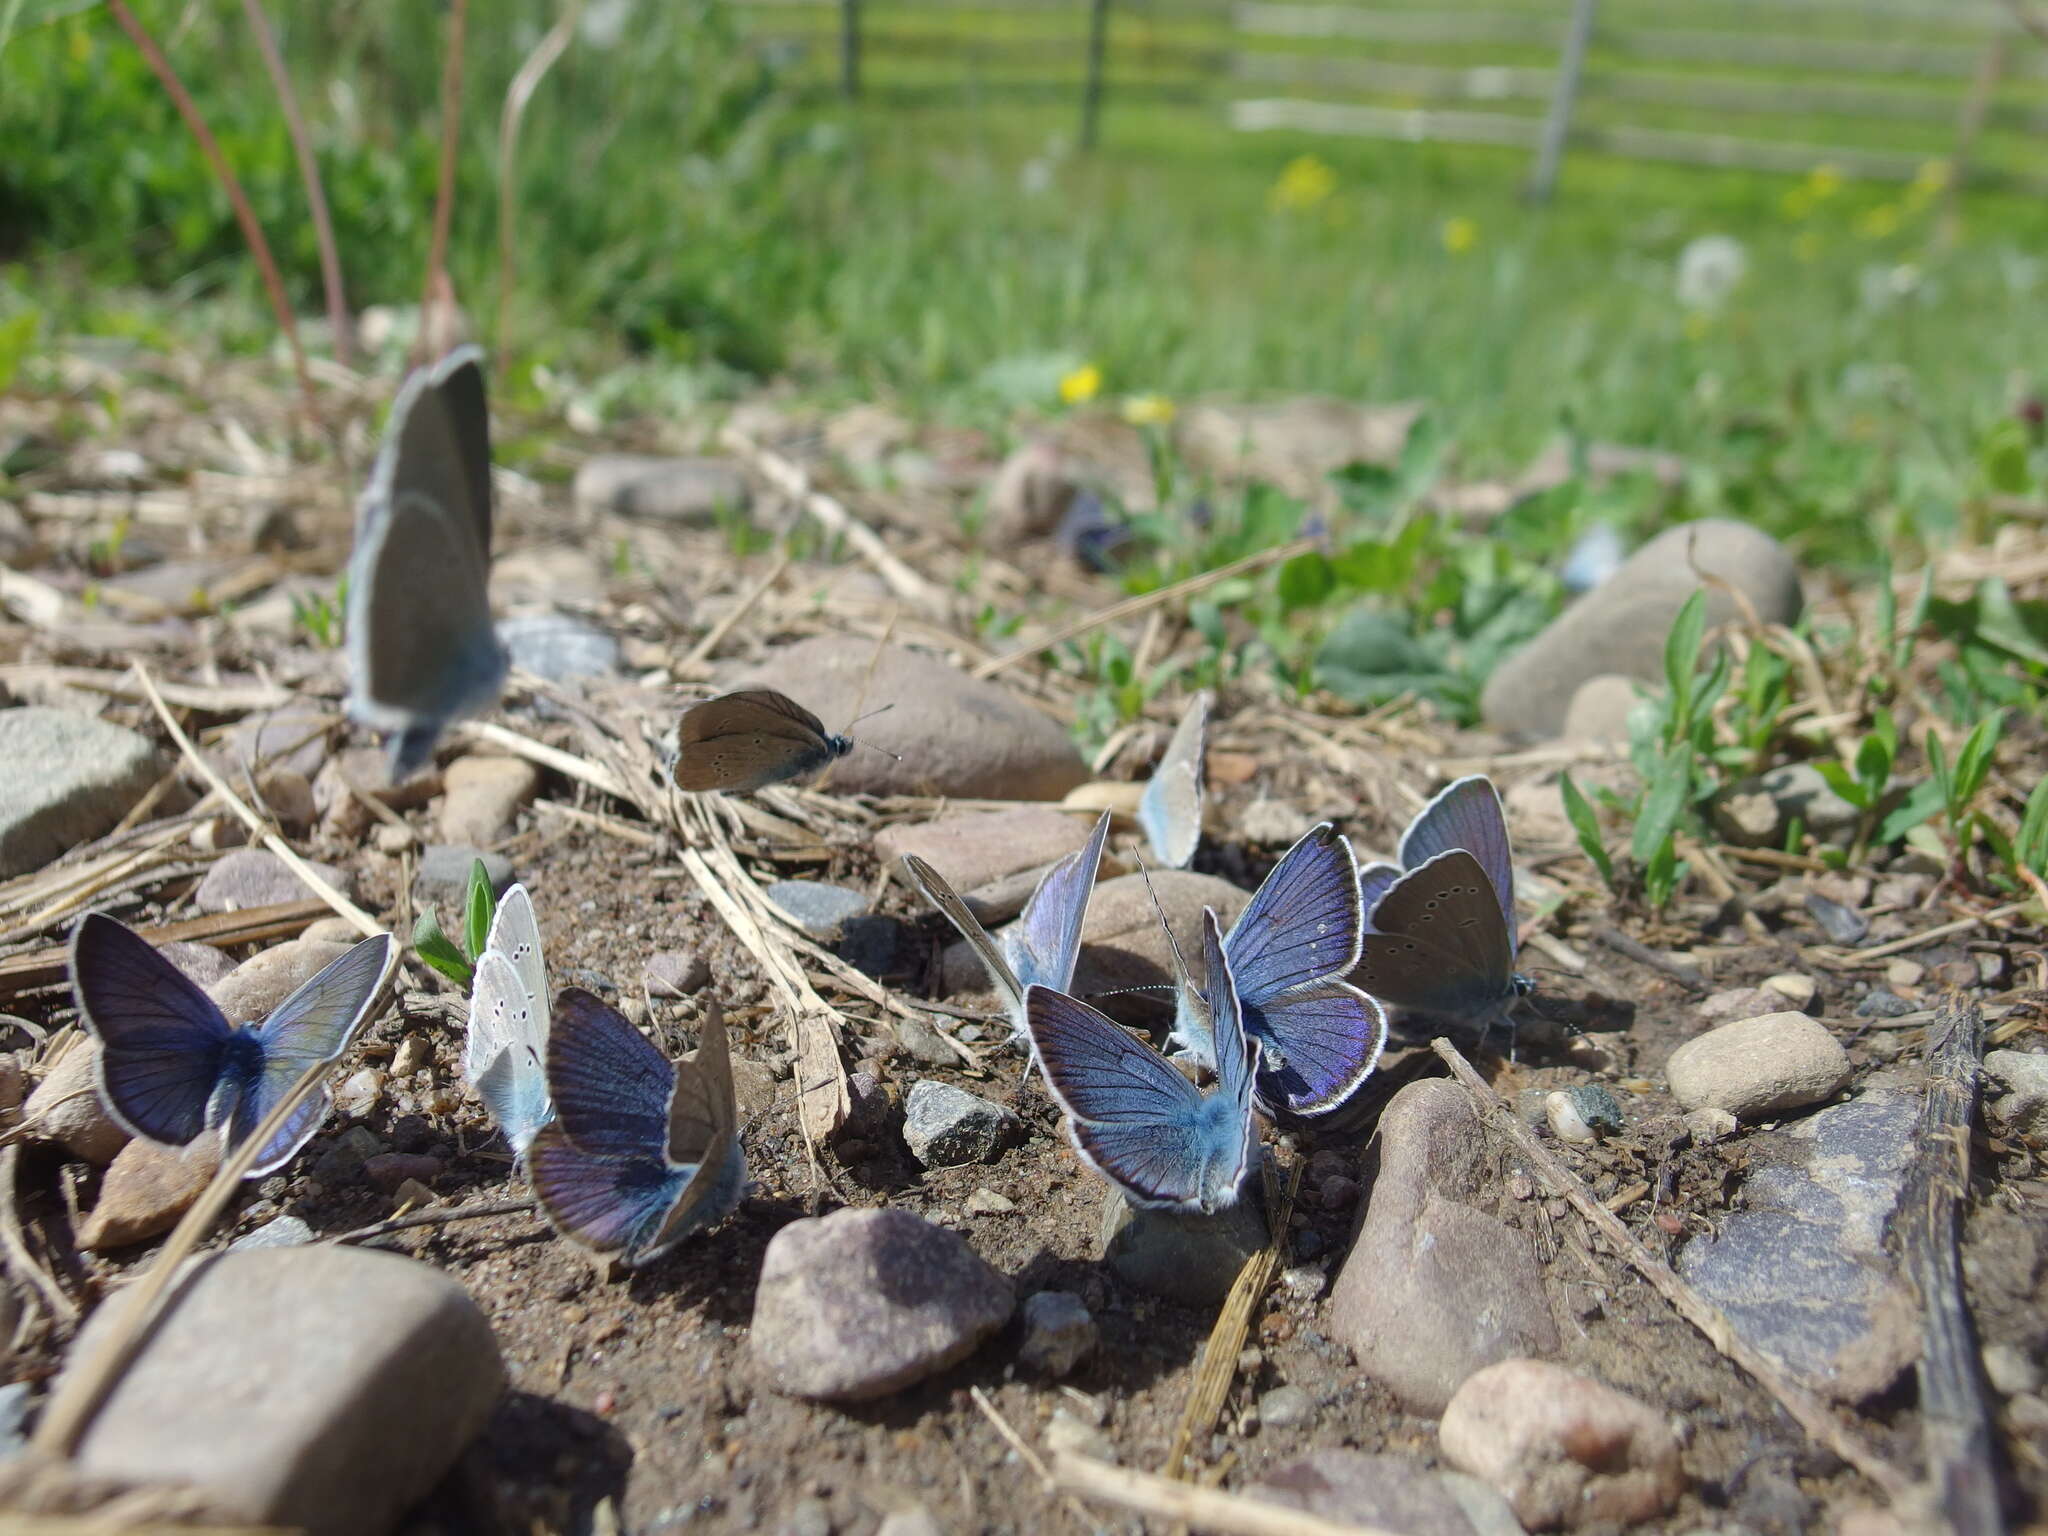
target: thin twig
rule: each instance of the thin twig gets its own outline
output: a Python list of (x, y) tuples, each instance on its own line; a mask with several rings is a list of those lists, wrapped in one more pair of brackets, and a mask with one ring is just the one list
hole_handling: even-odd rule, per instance
[(1704, 975), (1696, 969), (1648, 947), (1610, 925), (1593, 930), (1591, 936), (1595, 941), (1636, 962), (1657, 971), (1693, 991), (1706, 991), (1710, 985)]
[(1939, 925), (1872, 948), (1858, 950), (1839, 959), (1830, 958), (1829, 963), (1839, 969), (1859, 969), (1867, 967), (1870, 962), (1909, 950), (2013, 916), (2025, 909), (2026, 902), (2014, 902), (1990, 910), (1981, 914)]
[(0, 1148), (0, 1250), (4, 1250), (8, 1270), (40, 1295), (55, 1321), (68, 1324), (78, 1317), (78, 1308), (49, 1271), (37, 1261), (28, 1246), (17, 1208), (18, 1188), (19, 1146), (11, 1143)]
[(697, 643), (679, 664), (677, 671), (690, 672), (709, 659), (718, 646), (774, 586), (788, 568), (792, 557), (785, 549), (777, 558), (766, 575), (737, 602)]
[(1752, 1377), (1820, 1444), (1862, 1473), (1894, 1503), (1909, 1497), (1913, 1481), (1843, 1424), (1819, 1398), (1790, 1380), (1776, 1361), (1747, 1342), (1721, 1310), (1696, 1291), (1645, 1246), (1541, 1142), (1479, 1076), (1449, 1040), (1440, 1037), (1431, 1044), (1472, 1099), (1482, 1121), (1512, 1142), (1554, 1192), (1568, 1200), (1714, 1347)]
[(310, 418), (316, 414), (316, 403), (306, 359), (280, 273), (260, 225), (240, 183), (179, 76), (146, 29), (123, 0), (106, 0), (107, 8), (134, 43), (165, 88), (224, 189), (258, 268), (278, 323), (288, 343), (305, 408)]
[(423, 1226), (445, 1224), (534, 1211), (536, 1202), (526, 1199), (496, 1202), (484, 1206), (436, 1208), (393, 1217), (325, 1239), (332, 1244), (347, 1244), (365, 1241), (399, 1231)]
[(442, 134), (436, 199), (418, 334), (415, 343), (416, 362), (426, 363), (430, 329), (428, 318), (441, 295), (452, 292), (446, 277), (446, 254), (450, 231), (460, 131), (460, 111), (466, 27), (467, 0), (450, 0), (440, 96)]
[(1053, 630), (1050, 634), (1014, 648), (975, 667), (972, 676), (987, 678), (1065, 641), (1092, 630), (1143, 613), (1156, 606), (1179, 599), (1227, 579), (1313, 551), (1318, 547), (1317, 539), (1293, 540), (1159, 589), (1124, 600)]
[(1994, 1536), (2003, 1531), (1992, 1427), (1957, 1247), (1960, 1204), (1967, 1197), (1971, 1130), (1976, 1114), (1983, 1019), (1977, 1007), (1952, 996), (1939, 1022), (1929, 1029), (1926, 1054), (1929, 1082), (1916, 1133), (1914, 1160), (1892, 1220), (1903, 1269), (1920, 1295), (1924, 1342), (1917, 1370), (1927, 1477), (1933, 1498), (1953, 1536)]
[(748, 435), (728, 425), (721, 434), (722, 442), (752, 463), (757, 471), (829, 532), (839, 535), (871, 566), (897, 597), (943, 617), (952, 607), (949, 594), (899, 560), (874, 530), (852, 515), (841, 502), (812, 486), (805, 471), (793, 462), (754, 442)]
[(318, 249), (335, 359), (345, 368), (353, 368), (354, 357), (353, 330), (331, 218), (311, 140), (273, 30), (259, 0), (244, 0), (244, 10), (275, 89), (301, 171)]
[(638, 803), (616, 775), (606, 767), (536, 740), (492, 722), (469, 721), (458, 724), (454, 733), (460, 737), (489, 743), (542, 766), (587, 784), (617, 799)]
[(515, 157), (519, 129), (528, 105), (547, 73), (561, 57), (573, 39), (584, 0), (570, 0), (561, 17), (528, 55), (510, 82), (501, 114), (498, 152), (499, 208), (499, 256), (496, 334), (494, 338), (501, 373), (508, 365), (511, 357), (509, 307), (515, 272), (515, 222), (518, 202)]
[(159, 695), (147, 670), (137, 661), (134, 671), (152, 706), (176, 744), (210, 786), (263, 844), (279, 857), (306, 886), (367, 937), (377, 937), (386, 932), (373, 918), (328, 882), (242, 801), (202, 756)]
[(1054, 1479), (1060, 1490), (1225, 1536), (1399, 1536), (1388, 1528), (1334, 1522), (1309, 1513), (1213, 1488), (1115, 1466), (1076, 1453), (1064, 1452), (1055, 1455)]
[(1055, 1488), (1052, 1472), (1043, 1460), (1007, 1421), (995, 1407), (983, 1389), (978, 1385), (970, 1387), (970, 1397), (1014, 1451), (1029, 1465), (1047, 1491), (1052, 1492)]

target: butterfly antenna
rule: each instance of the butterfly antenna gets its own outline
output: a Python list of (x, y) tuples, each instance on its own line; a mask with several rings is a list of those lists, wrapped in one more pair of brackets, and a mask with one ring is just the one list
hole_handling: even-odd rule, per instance
[(1142, 854), (1135, 856), (1150, 899), (1166, 936), (1174, 958), (1176, 973), (1180, 980), (1192, 985), (1191, 975), (1182, 952), (1151, 881), (1149, 869)]
[[(859, 738), (852, 738), (854, 745), (870, 751), (876, 752), (897, 762), (901, 762), (901, 755), (888, 751)], [(864, 716), (860, 718), (868, 718)]]
[(866, 719), (873, 718), (890, 710), (894, 707), (895, 702), (891, 701), (859, 715), (849, 723), (846, 729), (849, 733), (856, 726)]

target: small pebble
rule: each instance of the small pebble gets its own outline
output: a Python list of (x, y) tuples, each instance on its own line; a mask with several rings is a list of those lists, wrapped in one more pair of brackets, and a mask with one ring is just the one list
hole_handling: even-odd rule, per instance
[(2031, 1437), (2048, 1434), (2048, 1401), (2037, 1394), (2027, 1393), (2012, 1397), (2006, 1404), (2007, 1421), (2017, 1434)]
[(711, 976), (710, 966), (702, 955), (692, 950), (663, 950), (651, 955), (643, 965), (643, 976), (649, 991), (656, 999), (694, 995), (710, 982)]
[(1263, 1392), (1258, 1399), (1258, 1410), (1261, 1423), (1272, 1428), (1287, 1428), (1313, 1421), (1316, 1409), (1313, 1397), (1303, 1387), (1284, 1385)]
[(1118, 1458), (1106, 1434), (1063, 1407), (1056, 1410), (1042, 1432), (1042, 1442), (1045, 1450), (1055, 1456), (1064, 1453), (1075, 1454), (1114, 1464)]
[(914, 1157), (927, 1168), (993, 1161), (1023, 1127), (1015, 1113), (952, 1085), (925, 1078), (912, 1086), (905, 1102), (904, 1139)]
[(389, 1069), (390, 1075), (402, 1078), (407, 1077), (431, 1065), (433, 1058), (432, 1047), (423, 1035), (409, 1032), (400, 1042), (392, 1057)]
[(1704, 1146), (1713, 1144), (1735, 1134), (1740, 1125), (1736, 1117), (1724, 1109), (1709, 1107), (1690, 1112), (1684, 1118), (1684, 1123), (1695, 1145)]
[(825, 942), (837, 941), (846, 921), (867, 912), (870, 903), (864, 893), (846, 887), (813, 881), (785, 880), (768, 885), (765, 892), (767, 899), (808, 937)]
[(315, 1236), (309, 1225), (299, 1217), (287, 1214), (279, 1216), (235, 1240), (229, 1247), (236, 1251), (289, 1247), (311, 1242)]
[(1798, 973), (1783, 973), (1767, 977), (1761, 984), (1762, 989), (1776, 993), (1801, 1010), (1806, 1010), (1811, 1007), (1818, 993), (1818, 985), (1813, 977)]
[(832, 1536), (833, 1526), (828, 1505), (822, 1499), (806, 1498), (798, 1501), (777, 1528), (778, 1536)]
[(1598, 1084), (1580, 1084), (1570, 1089), (1549, 1093), (1544, 1100), (1546, 1118), (1554, 1134), (1564, 1141), (1585, 1144), (1625, 1129), (1625, 1121), (1618, 1103), (1609, 1090)]
[(1886, 982), (1893, 987), (1915, 987), (1924, 979), (1927, 973), (1926, 967), (1918, 962), (1900, 956), (1889, 961), (1885, 968)]
[(1096, 1349), (1100, 1338), (1094, 1319), (1079, 1297), (1065, 1291), (1042, 1291), (1027, 1298), (1023, 1307), (1024, 1338), (1019, 1351), (1019, 1361), (1029, 1368), (1052, 1377), (1065, 1377)]
[(984, 1187), (978, 1188), (969, 1195), (965, 1203), (968, 1213), (976, 1215), (994, 1215), (1014, 1213), (1017, 1209), (1015, 1203), (999, 1193)]
[(1862, 943), (1869, 933), (1869, 922), (1856, 910), (1819, 893), (1809, 892), (1803, 898), (1804, 907), (1831, 941), (1838, 945), (1852, 946)]
[(1784, 1011), (1721, 1026), (1682, 1044), (1666, 1063), (1666, 1077), (1673, 1095), (1686, 1110), (1719, 1107), (1744, 1120), (1760, 1120), (1831, 1098), (1847, 1081), (1851, 1071), (1846, 1052), (1825, 1026), (1802, 1012)]
[(2011, 1344), (1992, 1344), (1982, 1349), (1982, 1360), (1986, 1376), (1990, 1383), (2001, 1395), (2008, 1396), (2036, 1391), (2042, 1383), (2042, 1371), (2025, 1351)]
[(1853, 1011), (1854, 1016), (1861, 1018), (1897, 1018), (1917, 1011), (1918, 1005), (1883, 987), (1873, 987), (1856, 1005)]

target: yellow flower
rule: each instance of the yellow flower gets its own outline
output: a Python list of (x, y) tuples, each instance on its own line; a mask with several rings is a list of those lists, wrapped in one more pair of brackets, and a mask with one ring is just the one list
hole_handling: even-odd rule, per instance
[(1463, 254), (1473, 248), (1479, 236), (1479, 225), (1468, 216), (1458, 215), (1445, 220), (1440, 231), (1441, 242), (1446, 252), (1453, 255)]
[(1783, 193), (1780, 200), (1782, 210), (1790, 220), (1799, 221), (1806, 219), (1812, 212), (1814, 204), (1813, 194), (1802, 184), (1792, 188)]
[(1090, 401), (1099, 393), (1102, 382), (1101, 370), (1094, 363), (1086, 363), (1063, 376), (1059, 383), (1059, 395), (1062, 402), (1069, 405), (1081, 404)]
[(1857, 221), (1858, 232), (1868, 239), (1884, 239), (1898, 231), (1900, 221), (1900, 210), (1897, 204), (1887, 203), (1875, 206), (1865, 211)]
[(1842, 171), (1832, 163), (1824, 162), (1815, 166), (1807, 178), (1806, 187), (1815, 201), (1825, 200), (1839, 191), (1843, 183)]
[(1698, 342), (1707, 337), (1710, 327), (1710, 319), (1706, 312), (1697, 309), (1686, 312), (1683, 322), (1683, 331), (1687, 341)]
[(1793, 251), (1799, 261), (1810, 264), (1818, 259), (1822, 250), (1821, 236), (1816, 231), (1808, 230), (1798, 235), (1793, 242)]
[(1271, 206), (1276, 210), (1296, 211), (1311, 208), (1325, 201), (1335, 191), (1336, 179), (1334, 171), (1317, 156), (1310, 154), (1296, 157), (1285, 166), (1270, 192)]
[(1163, 426), (1175, 419), (1176, 407), (1172, 400), (1160, 394), (1148, 393), (1125, 398), (1122, 410), (1123, 418), (1130, 424), (1142, 426)]

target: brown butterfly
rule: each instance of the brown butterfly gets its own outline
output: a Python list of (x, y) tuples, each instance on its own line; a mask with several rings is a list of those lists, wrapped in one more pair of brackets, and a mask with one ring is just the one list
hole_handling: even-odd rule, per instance
[(854, 748), (850, 735), (828, 733), (816, 716), (777, 690), (758, 688), (727, 693), (689, 706), (681, 716), (677, 732), (677, 751), (669, 769), (677, 788), (689, 792), (718, 790), (743, 792), (816, 773)]

